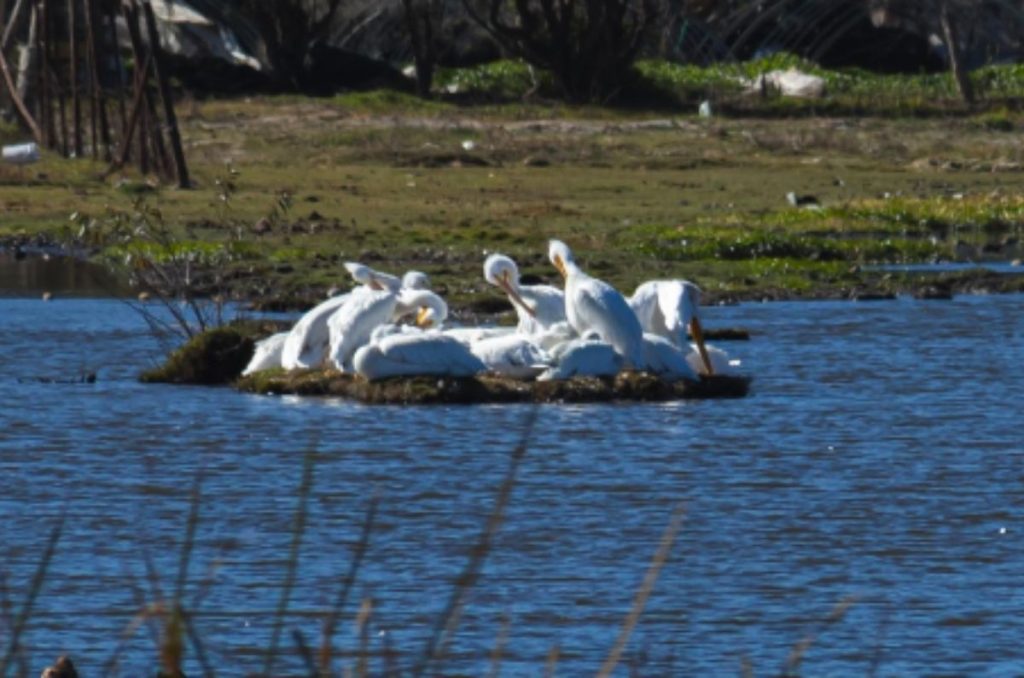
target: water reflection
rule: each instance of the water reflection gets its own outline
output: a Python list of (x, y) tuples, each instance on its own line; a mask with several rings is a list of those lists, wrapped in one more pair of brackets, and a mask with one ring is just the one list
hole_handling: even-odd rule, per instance
[(12, 250), (0, 248), (0, 294), (12, 296), (28, 295), (35, 296), (47, 292), (56, 295), (72, 295), (78, 297), (112, 296), (127, 293), (128, 289), (115, 278), (106, 268), (76, 258), (42, 253), (25, 254), (22, 250)]

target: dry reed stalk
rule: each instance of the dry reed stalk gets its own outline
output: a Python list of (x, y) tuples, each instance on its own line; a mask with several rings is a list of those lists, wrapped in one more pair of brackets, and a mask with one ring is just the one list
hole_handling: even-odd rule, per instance
[(298, 559), (308, 511), (308, 502), (313, 483), (314, 457), (313, 452), (308, 452), (305, 457), (302, 479), (299, 489), (299, 498), (292, 535), (292, 540), (281, 597), (275, 615), (275, 622), (270, 646), (264, 664), (263, 675), (271, 676), (288, 607), (291, 593), (295, 581)]
[(524, 423), (522, 436), (511, 456), (508, 471), (499, 488), (494, 507), (477, 542), (472, 549), (465, 568), (456, 581), (448, 602), (436, 624), (418, 665), (414, 669), (411, 675), (420, 676), (426, 673), (432, 662), (441, 660), (447, 645), (454, 636), (461, 616), (461, 610), (470, 591), (475, 584), (491, 547), (492, 541), (502, 523), (505, 509), (516, 481), (518, 468), (525, 455), (539, 412), (538, 407), (532, 407)]
[(604, 678), (611, 675), (621, 658), (622, 653), (644, 609), (662, 568), (667, 560), (676, 536), (680, 530), (685, 513), (681, 505), (675, 509), (668, 525), (662, 535), (659, 547), (654, 556), (642, 583), (635, 596), (632, 608), (623, 624), (616, 642), (597, 675)]
[(50, 534), (42, 557), (33, 576), (25, 601), (12, 626), (8, 647), (0, 663), (0, 676), (6, 676), (10, 661), (18, 652), (20, 638), (26, 627), (36, 600), (42, 588), (50, 564), (53, 558), (62, 533), (65, 517), (62, 512)]
[(371, 498), (363, 523), (360, 537), (356, 545), (354, 555), (340, 589), (335, 603), (324, 623), (319, 666), (321, 675), (331, 675), (330, 666), (333, 652), (332, 645), (332, 640), (337, 623), (344, 609), (348, 596), (355, 581), (365, 555), (368, 549), (370, 535), (372, 531), (379, 502), (379, 496), (374, 494)]
[(794, 677), (799, 675), (799, 667), (806, 653), (821, 634), (844, 617), (847, 611), (856, 601), (856, 597), (846, 597), (840, 601), (820, 624), (797, 643), (791, 651), (780, 673), (783, 677)]

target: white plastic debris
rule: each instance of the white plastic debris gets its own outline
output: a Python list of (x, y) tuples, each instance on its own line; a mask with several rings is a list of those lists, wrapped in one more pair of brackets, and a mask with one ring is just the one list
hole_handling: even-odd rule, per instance
[(814, 98), (821, 98), (825, 92), (825, 81), (822, 77), (806, 73), (794, 68), (784, 70), (774, 70), (760, 75), (752, 81), (745, 81), (748, 91), (757, 92), (767, 89), (776, 91), (783, 96)]
[(28, 164), (36, 162), (40, 160), (40, 152), (38, 146), (34, 141), (25, 143), (3, 146), (2, 153), (3, 161), (11, 164), (20, 165)]
[(461, 145), (464, 150), (468, 152), (474, 150), (476, 145), (474, 141), (468, 139), (463, 141), (462, 141)]
[(698, 110), (699, 117), (706, 118), (710, 118), (712, 115), (712, 110), (711, 101), (705, 100), (700, 103)]

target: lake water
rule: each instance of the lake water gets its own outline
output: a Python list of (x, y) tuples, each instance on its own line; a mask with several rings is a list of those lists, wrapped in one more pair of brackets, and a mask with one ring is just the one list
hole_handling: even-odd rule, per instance
[[(1021, 437), (1024, 296), (961, 297), (948, 301), (770, 303), (706, 309), (706, 326), (747, 326), (754, 340), (725, 345), (756, 378), (745, 400), (541, 407), (505, 516), (439, 673), (488, 674), (493, 648), (502, 641), (501, 676), (539, 676), (555, 650), (558, 675), (592, 675), (612, 648), (674, 508), (684, 506), (685, 520), (616, 675), (700, 675), (777, 674), (798, 642), (813, 637), (801, 664), (806, 675), (1022, 675), (1024, 447)], [(117, 300), (0, 298), (0, 653), (4, 651), (53, 526), (65, 514), (64, 529), (14, 663), (32, 677), (63, 651), (71, 655), (83, 676), (99, 676), (125, 633), (117, 676), (154, 675), (158, 652), (150, 629), (129, 627), (144, 605), (174, 590), (194, 480), (202, 474), (200, 511), (184, 596), (210, 663), (221, 676), (261, 672), (285, 583), (304, 459), (313, 452), (313, 477), (294, 585), (274, 675), (299, 675), (293, 630), (318, 649), (325, 617), (348, 570), (371, 497), (380, 499), (369, 547), (331, 644), (343, 654), (360, 647), (356, 616), (362, 601), (372, 599), (368, 641), (371, 673), (411, 672), (488, 517), (531, 410), (527, 406), (367, 407), (339, 401), (243, 395), (228, 389), (140, 385), (134, 376), (161, 358), (162, 350), (135, 312)], [(48, 382), (95, 371), (95, 384)], [(190, 677), (203, 673), (190, 646), (185, 667)], [(853, 599), (842, 618), (825, 622), (837, 604)], [(351, 654), (335, 659), (335, 671), (356, 666)]]

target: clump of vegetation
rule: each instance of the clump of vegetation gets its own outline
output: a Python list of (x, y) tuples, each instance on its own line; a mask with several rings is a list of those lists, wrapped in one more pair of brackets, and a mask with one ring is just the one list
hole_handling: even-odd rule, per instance
[(164, 383), (218, 385), (230, 383), (237, 379), (252, 357), (255, 343), (252, 336), (235, 326), (228, 325), (207, 330), (194, 336), (170, 355), (162, 366), (146, 372), (140, 376), (141, 381), (148, 383)]

